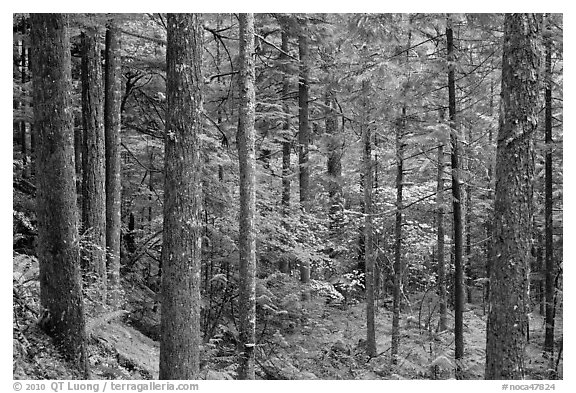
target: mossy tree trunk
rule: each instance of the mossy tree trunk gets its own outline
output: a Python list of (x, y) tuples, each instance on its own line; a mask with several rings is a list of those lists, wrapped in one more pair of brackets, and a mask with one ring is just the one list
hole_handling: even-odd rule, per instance
[(79, 250), (78, 217), (76, 201), (74, 151), (74, 133), (73, 129), (70, 37), (68, 30), (68, 17), (64, 14), (31, 14), (32, 72), (34, 115), (34, 131), (37, 136), (38, 144), (36, 153), (38, 241), (37, 253), (40, 265), (40, 301), (44, 311), (41, 326), (56, 339), (66, 357), (83, 372), (85, 377), (89, 378), (88, 362)]
[(545, 141), (546, 145), (545, 164), (545, 327), (545, 338), (544, 347), (546, 352), (552, 357), (554, 350), (554, 282), (555, 275), (553, 245), (553, 189), (552, 154), (553, 150), (552, 125), (552, 43), (551, 32), (548, 30), (545, 46), (546, 50), (545, 63), (546, 80), (545, 97)]
[(364, 104), (362, 124), (363, 152), (363, 178), (364, 200), (364, 239), (366, 280), (365, 278), (366, 296), (367, 330), (367, 355), (371, 357), (376, 356), (375, 322), (374, 317), (375, 312), (374, 301), (374, 265), (375, 267), (373, 244), (373, 199), (372, 201), (373, 179), (372, 138), (370, 124), (368, 113), (369, 109), (368, 102), (368, 84), (365, 80), (362, 84), (362, 91)]
[(240, 293), (239, 306), (239, 335), (240, 355), (238, 371), (239, 379), (255, 379), (255, 344), (256, 306), (255, 295), (256, 249), (255, 216), (256, 212), (255, 191), (255, 133), (254, 129), (255, 119), (255, 72), (254, 49), (254, 14), (239, 14), (240, 40), (239, 69), (240, 73), (239, 80), (240, 102), (238, 136), (238, 147), (240, 174), (240, 208), (239, 231), (240, 277), (239, 289)]
[(457, 132), (456, 119), (456, 97), (455, 74), (455, 61), (452, 19), (448, 14), (446, 27), (447, 45), (448, 77), (448, 100), (449, 120), (451, 131), (451, 155), (452, 189), (453, 223), (454, 255), (454, 264), (455, 268), (454, 279), (454, 316), (455, 320), (454, 330), (455, 340), (456, 378), (461, 379), (461, 363), (464, 353), (463, 326), (464, 290), (463, 241), (462, 204), (460, 169), (459, 140)]
[(106, 235), (107, 257), (109, 304), (114, 308), (119, 308), (121, 299), (120, 294), (120, 256), (121, 222), (121, 161), (120, 156), (121, 134), (121, 114), (120, 109), (122, 90), (121, 76), (120, 37), (120, 32), (115, 22), (111, 21), (108, 26), (106, 34), (105, 103), (105, 116), (106, 168)]
[(202, 23), (199, 14), (167, 14), (167, 114), (165, 142), (164, 220), (162, 262), (162, 290), (160, 360), (160, 379), (190, 380), (198, 378), (199, 371), (200, 321), (200, 293), (201, 241), (202, 225), (199, 214), (201, 201), (201, 165), (199, 143), (199, 135), (202, 131), (202, 77), (201, 72), (203, 49)]
[(309, 190), (310, 186), (309, 151), (310, 136), (309, 113), (309, 50), (307, 22), (304, 20), (300, 22), (298, 39), (299, 57), (299, 80), (298, 93), (299, 115), (299, 135), (298, 139), (299, 145), (299, 178), (300, 200), (301, 207), (304, 211), (308, 211), (310, 200)]
[(283, 107), (284, 115), (282, 140), (282, 198), (283, 214), (287, 215), (290, 208), (291, 184), (291, 156), (292, 136), (290, 130), (290, 111), (288, 103), (288, 99), (290, 92), (290, 74), (289, 59), (287, 53), (289, 53), (289, 36), (288, 27), (284, 26), (281, 35), (281, 48), (283, 52), (281, 54), (283, 74), (282, 79), (282, 98), (284, 101)]
[(105, 164), (105, 143), (102, 71), (98, 33), (95, 28), (91, 27), (82, 33), (82, 113), (84, 133), (82, 160), (83, 158), (82, 220), (85, 244), (83, 255), (90, 298), (96, 308), (101, 308), (106, 302), (107, 277), (106, 264), (106, 221)]
[(536, 129), (540, 102), (539, 96), (541, 53), (541, 34), (542, 14), (505, 14), (500, 121), (497, 146), (494, 224), (494, 260), (491, 268), (489, 310), (487, 326), (486, 361), (485, 379), (522, 379), (525, 374), (525, 352), (529, 305), (529, 264), (531, 259), (534, 164), (534, 133)]
[[(439, 315), (439, 329), (441, 332), (447, 330), (447, 307), (446, 284), (446, 271), (444, 245), (444, 238), (445, 234), (444, 227), (444, 172), (445, 167), (444, 150), (444, 145), (447, 141), (443, 136), (439, 141), (437, 152), (437, 178), (436, 201), (437, 212), (436, 214), (437, 236), (437, 254), (438, 278)], [(443, 123), (443, 114), (441, 113), (439, 122)]]

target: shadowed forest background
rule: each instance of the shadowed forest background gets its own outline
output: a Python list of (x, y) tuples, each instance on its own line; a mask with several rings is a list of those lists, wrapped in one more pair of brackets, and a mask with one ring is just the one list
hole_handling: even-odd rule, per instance
[(13, 14), (13, 377), (17, 379), (563, 379), (563, 22), (560, 14)]

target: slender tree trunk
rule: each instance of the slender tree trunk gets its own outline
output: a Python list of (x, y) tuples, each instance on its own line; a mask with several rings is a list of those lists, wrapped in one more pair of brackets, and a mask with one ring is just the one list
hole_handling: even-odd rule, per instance
[(134, 232), (135, 230), (135, 217), (133, 212), (130, 212), (129, 215), (127, 232), (125, 236), (125, 244), (127, 252), (131, 255), (136, 251), (135, 236)]
[(539, 100), (541, 49), (540, 41), (542, 14), (505, 14), (500, 123), (497, 149), (494, 236), (494, 263), (491, 270), (491, 287), (487, 328), (486, 359), (485, 379), (522, 379), (524, 375), (524, 364), (529, 303), (529, 262), (531, 258), (532, 213), (533, 205), (534, 151), (533, 134), (537, 127)]
[(553, 192), (552, 151), (553, 147), (552, 130), (552, 38), (547, 36), (545, 44), (546, 51), (545, 62), (546, 83), (545, 96), (545, 142), (546, 146), (545, 163), (545, 273), (545, 324), (546, 322), (544, 349), (552, 359), (554, 350), (554, 269), (553, 242)]
[(101, 308), (106, 302), (107, 277), (106, 266), (106, 221), (105, 164), (105, 144), (102, 72), (99, 46), (96, 28), (88, 28), (82, 35), (82, 109), (84, 132), (83, 165), (83, 229), (85, 238), (88, 244), (84, 253), (87, 278), (91, 288), (91, 300), (95, 302), (96, 308)]
[(464, 251), (465, 253), (466, 269), (465, 273), (466, 279), (466, 286), (467, 302), (472, 304), (473, 300), (472, 289), (473, 291), (472, 263), (471, 259), (472, 257), (471, 242), (472, 236), (471, 236), (472, 204), (472, 189), (471, 184), (472, 178), (471, 174), (472, 168), (471, 164), (472, 156), (472, 128), (468, 127), (468, 148), (466, 152), (466, 163), (467, 179), (465, 190), (466, 198), (465, 221), (465, 231), (466, 235), (465, 240), (465, 247)]
[[(75, 164), (76, 184), (76, 188), (79, 201), (78, 205), (79, 211), (83, 211), (83, 204), (81, 203), (83, 186), (83, 174), (82, 172), (83, 164), (84, 132), (83, 127), (77, 126), (79, 127), (74, 127), (74, 144)], [(82, 228), (82, 223), (80, 225)]]
[(121, 212), (121, 167), (120, 150), (121, 138), (120, 134), (121, 128), (121, 116), (120, 109), (122, 89), (121, 77), (120, 38), (120, 33), (115, 22), (111, 21), (106, 32), (105, 108), (106, 170), (106, 234), (107, 258), (109, 304), (115, 309), (120, 307), (121, 296), (120, 273)]
[[(308, 103), (309, 95), (309, 59), (308, 36), (307, 21), (302, 21), (300, 26), (298, 39), (300, 64), (299, 69), (299, 167), (300, 204), (303, 211), (308, 212), (310, 207), (310, 199), (309, 190), (310, 186), (309, 151), (310, 136), (309, 113), (309, 107)], [(310, 277), (310, 266), (309, 261), (300, 260), (300, 280), (302, 284), (308, 284)], [(303, 300), (309, 300), (309, 292), (305, 289), (303, 293)]]
[(338, 127), (335, 109), (335, 100), (331, 92), (326, 92), (325, 98), (326, 112), (325, 110), (326, 122), (326, 132), (328, 139), (328, 157), (327, 162), (329, 203), (329, 228), (332, 236), (336, 236), (342, 225), (342, 212), (343, 208), (342, 193), (342, 165), (341, 161), (342, 155), (342, 137), (338, 131)]
[[(445, 138), (443, 136), (439, 143), (437, 154), (437, 191), (436, 195), (437, 215), (437, 253), (438, 275), (439, 316), (440, 314), (439, 330), (444, 332), (447, 328), (447, 308), (446, 285), (446, 271), (444, 249), (444, 170), (445, 166), (444, 149)], [(443, 123), (443, 115), (441, 115), (441, 120)]]
[[(27, 138), (27, 125), (25, 120), (21, 120), (19, 125), (20, 127), (21, 149), (23, 169), (22, 176), (24, 178), (28, 178), (30, 174), (28, 159)], [(29, 51), (25, 44), (24, 37), (27, 33), (26, 24), (26, 18), (22, 18), (21, 32), (23, 37), (21, 43), (21, 55), (20, 59), (21, 67), (21, 81), (24, 86), (28, 79), (26, 70), (29, 65), (27, 65), (28, 53)], [(23, 115), (25, 112), (26, 104), (24, 99), (20, 104)], [(25, 90), (23, 90), (23, 91), (25, 95)]]
[(329, 202), (329, 208), (328, 212), (330, 236), (333, 238), (337, 237), (342, 226), (342, 213), (343, 209), (342, 190), (342, 163), (341, 163), (343, 148), (342, 136), (338, 127), (338, 121), (336, 111), (337, 104), (334, 90), (336, 83), (333, 70), (334, 66), (333, 48), (329, 46), (321, 52), (322, 65), (322, 69), (326, 83), (324, 94), (325, 133), (327, 141), (327, 183)]
[[(537, 245), (536, 252), (536, 265), (539, 273), (541, 273), (545, 276), (538, 281), (538, 296), (539, 312), (545, 319), (546, 307), (546, 290), (545, 286), (546, 282), (545, 274), (546, 268), (545, 264), (544, 251), (542, 233), (541, 231), (536, 231), (536, 235), (537, 237), (536, 241)], [(535, 230), (538, 224), (534, 223)]]
[(364, 149), (363, 153), (364, 173), (363, 179), (364, 199), (364, 237), (366, 278), (365, 282), (366, 292), (367, 332), (367, 355), (371, 357), (376, 355), (375, 325), (374, 316), (374, 268), (373, 237), (372, 198), (373, 175), (372, 174), (372, 140), (368, 114), (368, 103), (367, 96), (368, 94), (367, 83), (363, 82), (364, 117), (362, 123)]
[(153, 200), (152, 195), (154, 191), (153, 175), (154, 171), (154, 151), (152, 147), (149, 147), (149, 161), (148, 168), (149, 166), (148, 175), (148, 200), (147, 229), (149, 233), (153, 233), (152, 232)]
[(396, 204), (395, 233), (394, 264), (393, 281), (394, 285), (393, 298), (393, 313), (392, 326), (391, 349), (391, 355), (392, 363), (396, 365), (399, 348), (400, 338), (401, 285), (402, 285), (402, 258), (401, 254), (402, 242), (403, 198), (403, 175), (404, 171), (403, 166), (404, 147), (403, 134), (406, 123), (406, 106), (402, 110), (402, 117), (397, 121), (396, 128), (396, 164), (397, 168), (396, 175)]
[(282, 197), (283, 213), (287, 216), (290, 206), (291, 182), (291, 139), (292, 137), (290, 131), (290, 109), (287, 101), (290, 91), (290, 78), (288, 62), (289, 58), (285, 53), (289, 53), (289, 35), (287, 30), (283, 29), (281, 35), (282, 42), (281, 47), (283, 53), (281, 54), (283, 74), (282, 81), (282, 99), (284, 100), (283, 109), (285, 116), (283, 124), (282, 160)]
[(239, 235), (240, 271), (239, 330), (240, 360), (238, 370), (239, 379), (255, 379), (255, 334), (256, 314), (255, 291), (256, 254), (255, 233), (255, 216), (256, 212), (255, 195), (255, 133), (254, 129), (255, 117), (255, 66), (253, 54), (254, 50), (254, 14), (239, 14), (240, 36), (240, 48), (239, 61), (240, 79), (239, 77), (240, 100), (238, 138), (238, 145), (240, 172), (240, 220)]
[[(491, 272), (491, 268), (493, 257), (493, 210), (488, 208), (486, 223), (486, 235), (487, 239), (486, 246), (486, 278), (488, 278), (485, 285), (485, 303), (489, 303), (490, 283), (489, 279)], [(492, 202), (493, 198), (493, 167), (492, 160), (489, 160), (488, 165), (488, 201)], [(489, 105), (491, 118), (493, 116), (494, 100), (494, 86), (492, 81), (491, 86), (491, 91)], [(488, 145), (491, 152), (492, 150), (493, 136), (492, 127), (490, 127), (488, 131)]]
[[(30, 170), (32, 177), (35, 173), (35, 169), (36, 165), (33, 163), (35, 163), (36, 153), (36, 133), (33, 126), (32, 128), (31, 126), (30, 133), (30, 149), (29, 149), (31, 165)], [(31, 70), (32, 72), (32, 65), (31, 67), (33, 57), (32, 50), (28, 50), (28, 64), (30, 64)]]
[(454, 329), (455, 337), (455, 357), (457, 364), (457, 379), (461, 378), (460, 363), (463, 357), (464, 352), (463, 329), (464, 285), (464, 280), (462, 254), (463, 237), (462, 218), (462, 202), (460, 188), (459, 159), (459, 145), (456, 127), (456, 105), (454, 72), (455, 66), (454, 64), (455, 60), (453, 38), (452, 20), (450, 14), (447, 19), (446, 33), (447, 37), (449, 109), (449, 118), (451, 130), (451, 146), (452, 188), (454, 240), (454, 264), (455, 268), (454, 287), (454, 303), (455, 325)]
[(200, 318), (200, 295), (201, 239), (202, 225), (200, 217), (201, 195), (201, 165), (199, 145), (199, 135), (202, 131), (202, 77), (201, 73), (203, 49), (203, 30), (199, 14), (167, 14), (167, 114), (165, 144), (164, 222), (162, 264), (162, 289), (160, 359), (160, 379), (197, 379), (199, 374)]
[(70, 38), (68, 30), (68, 18), (66, 14), (31, 14), (32, 67), (34, 118), (34, 128), (39, 140), (36, 163), (37, 182), (38, 256), (40, 267), (40, 300), (43, 311), (41, 326), (55, 338), (64, 354), (83, 372), (85, 378), (89, 378), (87, 355), (87, 345), (80, 265), (78, 223), (76, 204), (73, 139), (72, 98)]
[(309, 183), (310, 173), (308, 164), (309, 158), (309, 145), (310, 135), (308, 99), (309, 99), (309, 55), (307, 29), (307, 25), (304, 20), (301, 24), (298, 38), (300, 63), (299, 74), (299, 158), (300, 202), (301, 206), (304, 211), (308, 211), (309, 207)]

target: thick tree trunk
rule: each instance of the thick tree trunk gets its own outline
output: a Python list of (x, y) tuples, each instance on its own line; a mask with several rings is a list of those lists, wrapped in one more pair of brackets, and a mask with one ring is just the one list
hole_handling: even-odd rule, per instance
[(40, 301), (44, 310), (41, 326), (56, 339), (65, 355), (89, 378), (85, 324), (80, 265), (78, 223), (76, 204), (73, 140), (72, 98), (70, 38), (68, 31), (68, 17), (64, 14), (31, 14), (32, 65), (34, 116), (34, 130), (39, 140), (36, 163), (37, 187), (38, 248), (37, 253), (40, 265)]
[(546, 43), (545, 71), (546, 75), (545, 104), (545, 142), (546, 146), (545, 163), (545, 273), (545, 305), (545, 321), (546, 325), (545, 334), (544, 350), (552, 357), (554, 350), (554, 269), (553, 242), (553, 193), (552, 152), (553, 147), (552, 130), (552, 39), (548, 36)]
[[(444, 249), (444, 170), (445, 166), (444, 153), (444, 146), (445, 140), (443, 137), (439, 142), (437, 153), (437, 190), (436, 197), (437, 213), (436, 217), (437, 225), (437, 254), (438, 276), (439, 315), (439, 330), (444, 332), (447, 328), (447, 313), (446, 280), (446, 271)], [(441, 117), (441, 121), (443, 121), (442, 116)]]
[(240, 40), (239, 68), (240, 72), (239, 82), (240, 100), (238, 138), (238, 144), (240, 175), (240, 194), (239, 243), (240, 265), (239, 333), (240, 357), (238, 372), (239, 379), (255, 379), (255, 334), (256, 314), (255, 291), (256, 254), (255, 233), (255, 216), (256, 212), (255, 195), (255, 133), (254, 129), (255, 117), (255, 66), (253, 54), (254, 50), (254, 14), (239, 14)]
[(454, 237), (454, 264), (455, 268), (454, 287), (454, 303), (455, 325), (454, 329), (455, 339), (455, 358), (457, 362), (457, 379), (461, 378), (460, 365), (464, 352), (463, 329), (464, 285), (464, 280), (462, 254), (463, 237), (462, 218), (462, 201), (460, 188), (459, 159), (459, 145), (456, 127), (456, 108), (455, 85), (454, 71), (455, 67), (454, 63), (455, 59), (454, 52), (452, 21), (448, 15), (446, 28), (447, 42), (448, 72), (449, 112), (449, 118), (451, 130), (451, 158), (452, 180), (453, 219)]
[(539, 103), (539, 79), (541, 50), (540, 39), (542, 19), (542, 14), (506, 14), (504, 25), (504, 39), (500, 123), (497, 149), (494, 236), (494, 260), (490, 277), (491, 285), (487, 331), (485, 379), (520, 379), (524, 377), (524, 363), (529, 304), (529, 285), (528, 276), (531, 257), (532, 212), (533, 206), (534, 149), (533, 134), (537, 127)]
[(201, 70), (203, 50), (203, 31), (199, 14), (167, 14), (167, 114), (165, 144), (164, 222), (162, 264), (162, 289), (160, 359), (160, 379), (197, 379), (199, 374), (200, 318), (200, 291), (201, 241), (202, 224), (199, 215), (201, 200), (201, 165), (199, 145), (199, 135), (202, 131), (202, 80)]
[(371, 357), (376, 355), (375, 325), (374, 316), (374, 268), (373, 237), (372, 198), (373, 177), (372, 172), (372, 143), (371, 131), (369, 122), (367, 100), (368, 91), (366, 82), (363, 83), (364, 107), (364, 117), (362, 123), (364, 149), (363, 150), (363, 162), (364, 166), (363, 170), (364, 174), (363, 178), (364, 182), (363, 186), (364, 192), (364, 236), (366, 279), (365, 281), (366, 293), (367, 331), (367, 355)]
[(96, 308), (101, 308), (106, 302), (107, 277), (106, 266), (106, 205), (105, 182), (105, 144), (102, 72), (100, 54), (100, 49), (95, 28), (88, 28), (82, 35), (82, 109), (84, 133), (83, 164), (83, 235), (87, 243), (84, 253), (87, 281), (90, 285), (89, 295)]
[(106, 57), (105, 88), (105, 128), (106, 150), (106, 236), (109, 303), (114, 309), (119, 308), (121, 299), (120, 270), (121, 208), (121, 169), (120, 150), (121, 138), (120, 134), (121, 128), (121, 118), (120, 109), (122, 89), (121, 77), (120, 34), (118, 28), (114, 22), (110, 22), (106, 32)]
[(301, 24), (298, 38), (300, 66), (299, 67), (299, 133), (299, 173), (300, 201), (301, 207), (304, 211), (308, 211), (309, 207), (309, 181), (310, 177), (309, 162), (309, 142), (310, 140), (309, 111), (308, 101), (309, 97), (309, 55), (307, 29), (307, 25), (304, 20)]

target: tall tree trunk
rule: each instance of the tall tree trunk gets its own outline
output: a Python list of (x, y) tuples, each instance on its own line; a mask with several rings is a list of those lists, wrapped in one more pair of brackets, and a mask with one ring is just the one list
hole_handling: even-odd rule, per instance
[[(440, 316), (439, 327), (440, 332), (447, 330), (447, 307), (446, 284), (446, 271), (444, 249), (444, 170), (445, 166), (444, 151), (444, 145), (446, 141), (443, 136), (439, 143), (437, 154), (437, 191), (436, 196), (437, 214), (436, 218), (437, 222), (437, 254), (438, 276), (439, 315)], [(443, 114), (441, 114), (440, 121), (443, 122)]]
[(39, 140), (36, 163), (37, 182), (38, 256), (40, 267), (40, 301), (44, 311), (41, 326), (54, 337), (65, 355), (89, 378), (87, 355), (87, 345), (80, 265), (78, 223), (76, 204), (73, 139), (72, 98), (70, 37), (68, 30), (68, 18), (66, 14), (31, 14), (32, 70), (34, 114), (34, 130)]
[(455, 339), (455, 357), (457, 364), (457, 378), (461, 379), (460, 361), (462, 360), (464, 352), (463, 329), (464, 281), (462, 254), (463, 237), (462, 218), (459, 165), (459, 145), (456, 126), (456, 111), (455, 80), (454, 75), (455, 63), (452, 22), (450, 14), (447, 19), (446, 35), (447, 39), (448, 75), (449, 107), (449, 118), (451, 130), (451, 158), (452, 180), (453, 219), (454, 237), (454, 264), (455, 268), (454, 287), (454, 303), (455, 325), (454, 329)]
[(282, 98), (284, 101), (283, 108), (284, 114), (282, 152), (282, 197), (283, 213), (287, 216), (290, 206), (291, 182), (291, 140), (292, 136), (290, 132), (290, 109), (288, 103), (288, 98), (290, 91), (290, 80), (289, 67), (288, 63), (289, 59), (287, 55), (289, 52), (289, 35), (286, 28), (282, 30), (281, 37), (282, 41), (281, 46), (283, 52), (281, 54), (283, 74), (282, 79)]
[[(489, 303), (490, 283), (489, 279), (491, 272), (491, 268), (493, 257), (493, 210), (488, 208), (486, 223), (485, 222), (487, 243), (486, 244), (486, 278), (488, 278), (485, 285), (485, 295), (484, 299), (485, 303)], [(488, 200), (492, 205), (493, 195), (493, 164), (491, 158), (488, 162), (488, 168), (487, 172), (488, 178)], [(491, 81), (491, 91), (489, 103), (490, 117), (493, 117), (494, 99), (494, 83)], [(488, 147), (492, 152), (493, 134), (492, 128), (490, 125), (488, 132)]]
[(333, 70), (335, 61), (332, 52), (335, 49), (330, 46), (321, 51), (322, 67), (326, 85), (324, 95), (325, 134), (327, 139), (327, 183), (329, 202), (329, 210), (328, 212), (330, 236), (333, 238), (337, 237), (342, 226), (342, 213), (343, 209), (342, 190), (342, 157), (343, 147), (342, 136), (338, 127), (338, 120), (336, 112), (336, 98), (334, 90), (336, 83)]
[(299, 67), (299, 131), (299, 173), (300, 201), (301, 207), (304, 211), (308, 211), (309, 207), (309, 180), (310, 176), (309, 163), (309, 142), (310, 138), (309, 113), (308, 101), (309, 97), (309, 66), (308, 31), (306, 21), (301, 22), (298, 39), (300, 64)]
[(197, 379), (199, 374), (200, 318), (200, 293), (201, 237), (202, 225), (200, 217), (201, 195), (201, 165), (199, 143), (199, 135), (202, 131), (202, 77), (201, 72), (203, 49), (203, 30), (199, 14), (167, 14), (167, 114), (165, 144), (164, 229), (163, 233), (162, 272), (161, 336), (160, 345), (160, 379)]
[[(299, 176), (300, 198), (300, 204), (303, 211), (308, 212), (310, 207), (310, 198), (309, 191), (310, 186), (309, 151), (310, 134), (309, 115), (309, 107), (308, 103), (309, 95), (309, 63), (308, 32), (307, 23), (304, 19), (300, 24), (298, 40), (299, 48), (299, 108)], [(304, 284), (308, 284), (310, 277), (310, 265), (309, 261), (300, 260), (300, 281)], [(309, 292), (304, 289), (303, 296), (303, 300), (309, 300)]]
[(485, 379), (520, 379), (524, 377), (524, 362), (529, 305), (528, 282), (529, 264), (531, 257), (532, 212), (533, 206), (534, 149), (533, 134), (537, 127), (539, 103), (539, 80), (541, 48), (540, 39), (542, 19), (542, 14), (505, 14), (500, 123), (497, 146), (494, 239), (494, 263), (491, 270), (491, 287), (487, 328), (486, 359)]
[(367, 82), (363, 82), (363, 99), (364, 103), (362, 124), (364, 148), (363, 152), (364, 174), (363, 178), (364, 182), (363, 186), (364, 192), (364, 236), (366, 280), (365, 281), (366, 293), (367, 331), (367, 355), (371, 357), (376, 355), (375, 325), (374, 316), (374, 268), (373, 237), (372, 198), (373, 177), (372, 172), (372, 141), (370, 125), (368, 113), (368, 90)]
[(82, 112), (84, 132), (83, 165), (83, 234), (88, 243), (84, 253), (87, 278), (92, 288), (89, 292), (96, 308), (101, 308), (106, 302), (107, 277), (106, 266), (106, 215), (105, 170), (105, 139), (104, 124), (102, 70), (99, 45), (96, 28), (88, 28), (82, 35)]
[(396, 129), (396, 165), (397, 169), (396, 174), (396, 204), (395, 227), (394, 267), (393, 276), (394, 291), (393, 292), (393, 314), (392, 325), (391, 348), (391, 355), (392, 363), (396, 365), (399, 348), (400, 336), (400, 324), (402, 273), (402, 258), (401, 254), (402, 242), (403, 198), (403, 177), (404, 171), (403, 167), (404, 145), (403, 135), (406, 124), (406, 106), (402, 110), (402, 117), (397, 120)]
[(553, 243), (553, 193), (552, 151), (553, 147), (552, 130), (552, 38), (548, 35), (545, 44), (546, 49), (545, 64), (546, 81), (545, 98), (545, 142), (546, 146), (545, 163), (545, 268), (545, 302), (546, 306), (545, 313), (545, 321), (546, 325), (545, 334), (544, 350), (552, 357), (554, 350), (554, 270)]
[(121, 299), (120, 270), (121, 215), (121, 167), (120, 150), (121, 138), (120, 134), (121, 128), (121, 116), (120, 109), (122, 89), (121, 76), (120, 33), (115, 22), (111, 21), (108, 26), (106, 33), (105, 110), (106, 168), (106, 236), (109, 303), (114, 308), (119, 308)]
[(471, 174), (472, 168), (471, 164), (472, 156), (472, 128), (468, 127), (468, 149), (466, 149), (466, 162), (467, 180), (465, 188), (466, 201), (465, 216), (465, 247), (464, 249), (466, 265), (465, 271), (466, 281), (466, 285), (465, 285), (468, 303), (473, 303), (473, 296), (472, 292), (473, 288), (472, 265), (471, 257), (472, 258), (471, 236), (472, 204), (472, 189), (471, 184), (472, 178)]
[(148, 220), (147, 227), (148, 233), (152, 233), (153, 200), (152, 195), (154, 191), (153, 172), (154, 174), (154, 152), (153, 147), (148, 146), (149, 151), (148, 178), (148, 191), (149, 191), (148, 195), (147, 222)]
[(325, 96), (326, 133), (328, 138), (328, 155), (327, 162), (329, 205), (329, 226), (332, 236), (336, 236), (342, 225), (342, 213), (343, 209), (342, 192), (342, 165), (341, 161), (342, 155), (342, 137), (339, 132), (337, 119), (335, 109), (335, 99), (332, 92), (328, 91)]
[(255, 291), (256, 254), (255, 233), (255, 216), (256, 212), (255, 195), (255, 86), (254, 39), (254, 14), (239, 14), (240, 40), (239, 68), (240, 72), (239, 84), (240, 100), (238, 136), (238, 144), (240, 175), (240, 198), (239, 239), (240, 269), (239, 331), (240, 359), (238, 370), (239, 379), (255, 379), (255, 334), (256, 314)]
[[(23, 169), (22, 176), (24, 178), (28, 178), (30, 174), (28, 159), (27, 138), (27, 125), (25, 120), (20, 120), (20, 139)], [(29, 49), (28, 51), (24, 39), (27, 32), (26, 25), (26, 18), (22, 18), (21, 33), (22, 33), (21, 50), (20, 62), (21, 64), (21, 81), (23, 86), (28, 81), (27, 72), (27, 67), (30, 67), (27, 63)], [(25, 100), (21, 100), (20, 106), (24, 115), (26, 106)], [(23, 95), (27, 91), (23, 89)]]
[(83, 183), (83, 175), (82, 171), (83, 167), (84, 129), (83, 131), (83, 126), (74, 127), (74, 145), (75, 163), (76, 185), (76, 190), (78, 197), (78, 207), (79, 211), (83, 211), (82, 197)]

